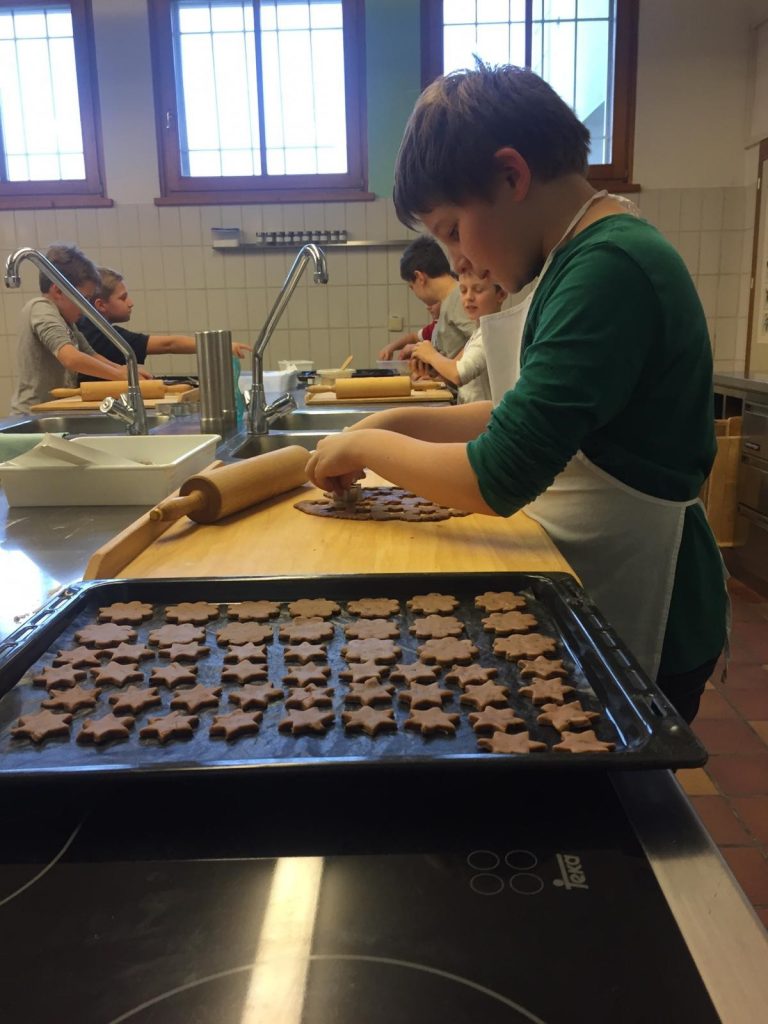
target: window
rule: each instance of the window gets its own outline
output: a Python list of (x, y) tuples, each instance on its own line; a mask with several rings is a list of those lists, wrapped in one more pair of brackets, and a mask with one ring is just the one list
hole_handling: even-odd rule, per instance
[(234, 202), (310, 198), (367, 198), (364, 147), (364, 86), (362, 0), (154, 0), (151, 5), (162, 190), (162, 202)]
[(39, 208), (49, 206), (112, 205), (104, 196), (102, 148), (97, 130), (98, 103), (95, 87), (90, 2), (85, 0), (56, 3), (0, 0), (0, 208)]
[(422, 58), (424, 86), (438, 75), (473, 66), (475, 55), (492, 64), (510, 63), (525, 66), (542, 76), (574, 110), (591, 132), (590, 180), (602, 186), (627, 191), (637, 188), (631, 182), (637, 39), (637, 0), (422, 0)]

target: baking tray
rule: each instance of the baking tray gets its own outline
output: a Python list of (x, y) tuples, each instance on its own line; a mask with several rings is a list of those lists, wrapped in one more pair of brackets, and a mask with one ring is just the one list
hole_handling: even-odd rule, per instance
[[(351, 770), (473, 769), (635, 769), (701, 766), (707, 753), (659, 690), (650, 683), (582, 589), (567, 574), (487, 573), (483, 574), (389, 574), (375, 576), (131, 579), (79, 583), (64, 589), (0, 645), (0, 779), (44, 778), (61, 780), (94, 775), (138, 778), (218, 772), (325, 772)], [(156, 605), (155, 617), (137, 627), (139, 642), (145, 642), (149, 631), (164, 624), (164, 606), (182, 601), (203, 600), (223, 605), (245, 600), (268, 599), (285, 602), (303, 597), (328, 597), (342, 605), (328, 649), (336, 721), (325, 736), (295, 737), (279, 732), (276, 726), (284, 714), (282, 700), (265, 710), (259, 733), (230, 743), (208, 738), (212, 715), (234, 709), (226, 697), (237, 683), (224, 683), (219, 710), (200, 712), (200, 726), (192, 739), (161, 744), (139, 739), (138, 731), (148, 717), (166, 712), (173, 693), (160, 686), (164, 706), (141, 713), (130, 739), (99, 748), (77, 744), (75, 737), (83, 718), (109, 710), (107, 687), (95, 711), (79, 711), (74, 717), (70, 740), (51, 739), (38, 746), (9, 734), (19, 716), (37, 710), (46, 691), (31, 683), (31, 676), (50, 664), (59, 648), (74, 646), (74, 632), (95, 621), (99, 607), (118, 601), (143, 600)], [(347, 666), (340, 649), (347, 642), (342, 627), (354, 618), (345, 611), (347, 601), (364, 597), (390, 597), (401, 601), (401, 662), (415, 661), (418, 641), (408, 630), (412, 617), (404, 603), (409, 597), (430, 592), (452, 594), (461, 601), (454, 614), (465, 622), (466, 633), (480, 650), (474, 661), (500, 670), (496, 681), (510, 685), (510, 703), (526, 721), (531, 737), (549, 743), (547, 752), (521, 755), (492, 755), (479, 751), (467, 716), (472, 709), (458, 703), (459, 687), (443, 682), (447, 668), (440, 673), (440, 683), (457, 692), (445, 709), (461, 713), (456, 735), (428, 737), (402, 728), (409, 708), (393, 700), (398, 731), (373, 737), (345, 734), (340, 720), (347, 684), (338, 680), (337, 672)], [(485, 632), (480, 621), (486, 613), (474, 608), (473, 597), (486, 591), (512, 590), (525, 596), (542, 632), (558, 638), (557, 653), (570, 670), (568, 678), (583, 706), (603, 714), (594, 731), (617, 746), (611, 753), (569, 754), (549, 750), (559, 740), (553, 728), (538, 725), (532, 702), (515, 695), (521, 680), (516, 666), (492, 654), (493, 635)], [(198, 662), (198, 682), (218, 685), (224, 650), (216, 645), (215, 632), (228, 621), (223, 606), (221, 618), (208, 624), (205, 637), (212, 653)], [(285, 606), (273, 623), (273, 642), (268, 649), (269, 678), (279, 687), (284, 674), (283, 645), (277, 638), (278, 626), (289, 619)], [(160, 658), (140, 663), (148, 679), (151, 667), (168, 662)]]

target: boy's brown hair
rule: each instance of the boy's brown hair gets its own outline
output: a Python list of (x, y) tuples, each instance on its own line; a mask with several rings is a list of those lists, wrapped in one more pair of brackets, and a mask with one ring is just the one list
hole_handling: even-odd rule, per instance
[(480, 62), (475, 69), (456, 72), (436, 79), (420, 96), (407, 124), (396, 161), (394, 201), (398, 217), (405, 224), (413, 228), (419, 215), (442, 203), (461, 204), (469, 199), (488, 199), (500, 172), (494, 154), (503, 147), (515, 148), (527, 162), (535, 179), (545, 182), (570, 173), (587, 173), (590, 133), (563, 100), (544, 80), (528, 69), (512, 66), (491, 67)]
[[(75, 246), (63, 244), (54, 244), (47, 249), (45, 256), (76, 289), (85, 282), (90, 281), (98, 287), (101, 284), (99, 274), (94, 264), (80, 249)], [(42, 270), (39, 275), (40, 292), (46, 295), (53, 283)]]
[(108, 302), (117, 286), (124, 280), (123, 276), (115, 270), (105, 267), (99, 267), (98, 272), (100, 279), (100, 286), (94, 299), (100, 299), (105, 302)]

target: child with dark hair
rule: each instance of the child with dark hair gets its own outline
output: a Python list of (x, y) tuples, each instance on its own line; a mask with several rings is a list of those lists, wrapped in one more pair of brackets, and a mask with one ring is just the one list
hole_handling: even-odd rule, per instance
[(497, 407), (481, 402), (439, 410), (392, 410), (372, 415), (341, 435), (321, 441), (307, 468), (310, 479), (323, 488), (341, 490), (366, 467), (438, 503), (480, 513), (508, 516), (522, 509), (543, 525), (640, 664), (689, 722), (696, 714), (704, 687), (726, 642), (726, 599), (721, 558), (697, 495), (714, 459), (711, 346), (700, 300), (682, 259), (660, 233), (604, 192), (596, 192), (586, 178), (589, 133), (557, 94), (534, 73), (518, 67), (479, 68), (438, 79), (421, 95), (407, 126), (396, 164), (395, 205), (408, 225), (420, 221), (450, 252), (456, 269), (487, 273), (512, 293), (534, 284), (524, 301), (482, 323), (492, 385), (491, 347), (506, 356), (510, 379)]
[[(402, 254), (400, 262), (400, 274), (413, 293), (428, 306), (439, 302), (440, 312), (430, 340), (437, 350), (450, 358), (456, 357), (472, 334), (475, 326), (466, 316), (463, 310), (455, 276), (451, 272), (450, 265), (443, 250), (432, 238), (421, 236), (411, 243)], [(414, 344), (421, 340), (412, 332), (397, 339), (381, 350), (378, 355), (378, 359), (409, 358)]]
[[(126, 378), (126, 367), (104, 358), (94, 351), (75, 326), (81, 310), (58, 285), (41, 272), (39, 279), (41, 295), (32, 299), (21, 309), (20, 330), (17, 352), (18, 366), (18, 382), (12, 399), (11, 412), (15, 414), (27, 413), (32, 406), (49, 400), (51, 388), (77, 385), (77, 373), (85, 373), (99, 379), (117, 380)], [(46, 257), (85, 298), (92, 302), (100, 284), (99, 275), (93, 263), (75, 246), (53, 245), (46, 252)]]
[[(98, 267), (101, 283), (93, 300), (94, 307), (111, 325), (124, 324), (130, 320), (134, 304), (127, 290), (124, 278), (118, 271), (105, 267)], [(168, 335), (139, 333), (122, 327), (115, 328), (133, 350), (139, 363), (143, 364), (148, 356), (154, 354), (196, 354), (196, 344), (194, 336), (166, 334)], [(125, 357), (105, 334), (85, 317), (81, 317), (76, 325), (97, 354), (120, 363), (125, 363)], [(232, 346), (233, 356), (244, 358), (250, 355), (251, 349), (245, 344), (234, 342)], [(91, 380), (95, 378), (81, 373), (80, 380)]]

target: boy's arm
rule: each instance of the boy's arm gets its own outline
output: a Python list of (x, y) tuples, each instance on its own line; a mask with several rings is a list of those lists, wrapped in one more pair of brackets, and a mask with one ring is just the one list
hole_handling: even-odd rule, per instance
[(367, 468), (395, 484), (444, 506), (490, 515), (496, 514), (485, 502), (479, 490), (477, 479), (468, 459), (466, 446), (461, 443), (436, 444), (401, 436), (394, 444), (391, 433), (381, 430), (361, 430), (323, 439), (318, 444), (307, 465), (307, 477), (320, 488), (339, 492), (348, 487)]
[[(444, 408), (415, 408), (411, 406), (377, 412), (347, 428), (345, 433), (372, 429), (389, 431), (423, 441), (453, 443), (465, 443), (477, 437), (486, 429), (491, 416), (492, 402), (476, 402), (457, 406), (448, 405)], [(398, 444), (397, 440), (393, 438), (391, 443)]]
[[(80, 373), (106, 380), (120, 380), (127, 379), (127, 366), (114, 363), (99, 356), (91, 355), (81, 351), (73, 343), (66, 343), (58, 348), (55, 353), (56, 358), (66, 369), (74, 373)], [(139, 366), (139, 377), (149, 379), (152, 375)]]
[[(156, 335), (149, 335), (147, 347), (148, 354), (162, 354), (166, 353), (181, 354), (196, 354), (196, 343), (194, 337), (181, 335)], [(251, 349), (247, 344), (232, 342), (232, 353), (238, 358), (244, 358), (251, 353)]]
[(460, 382), (455, 359), (449, 358), (436, 351), (429, 341), (420, 341), (413, 350), (411, 358), (420, 360), (430, 365), (442, 376), (457, 386)]

